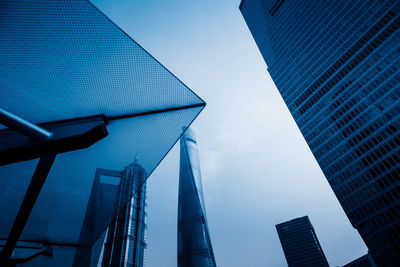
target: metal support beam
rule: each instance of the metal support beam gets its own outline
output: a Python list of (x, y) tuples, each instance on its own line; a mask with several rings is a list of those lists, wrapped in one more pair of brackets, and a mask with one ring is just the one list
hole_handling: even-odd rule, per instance
[(49, 257), (52, 257), (53, 255), (53, 251), (52, 247), (45, 243), (44, 248), (38, 248), (41, 250), (35, 253), (30, 256), (23, 258), (16, 258), (4, 259), (0, 259), (0, 266), (7, 267), (14, 267), (19, 264), (23, 264), (28, 262), (42, 255)]
[(0, 166), (17, 162), (39, 158), (49, 154), (57, 154), (76, 150), (86, 148), (107, 136), (108, 134), (103, 115), (89, 118), (71, 121), (64, 121), (47, 123), (43, 125), (54, 134), (53, 137), (45, 141), (29, 139), (28, 137), (14, 130), (6, 129), (0, 131)]
[(57, 154), (51, 154), (42, 157), (39, 161), (30, 183), (22, 203), (17, 214), (3, 250), (0, 253), (0, 261), (9, 259), (12, 255), (13, 252), (20, 237), (27, 222), (41, 190), (51, 168), (55, 158)]
[(1, 108), (0, 109), (0, 123), (6, 126), (11, 129), (19, 132), (24, 135), (36, 140), (47, 140), (51, 138), (53, 134), (53, 133), (50, 132), (40, 127), (21, 118)]

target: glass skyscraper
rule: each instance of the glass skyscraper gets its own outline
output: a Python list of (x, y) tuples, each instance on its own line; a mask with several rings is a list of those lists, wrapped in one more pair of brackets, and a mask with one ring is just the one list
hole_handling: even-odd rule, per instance
[(209, 233), (204, 202), (201, 177), (200, 165), (196, 139), (194, 133), (191, 129), (188, 128), (180, 140), (180, 166), (179, 187), (178, 210), (178, 267), (216, 267), (216, 264), (213, 251)]
[[(121, 180), (118, 188), (117, 197), (114, 203), (114, 211), (113, 220), (109, 226), (107, 232), (107, 236), (104, 245), (102, 260), (102, 266), (144, 267), (146, 243), (146, 183), (143, 182), (147, 176), (145, 169), (136, 162), (135, 162), (125, 168), (121, 176)], [(132, 192), (136, 192), (133, 196)]]
[[(83, 247), (77, 250), (75, 254), (73, 266), (113, 266), (136, 267), (143, 267), (145, 262), (146, 236), (146, 184), (144, 181), (147, 176), (145, 169), (136, 161), (126, 167), (121, 171), (98, 168), (96, 171), (88, 205), (80, 237), (80, 242), (84, 242), (89, 239), (99, 239), (93, 247)], [(101, 231), (95, 228), (101, 229), (108, 228), (100, 237), (91, 236)], [(112, 217), (112, 221), (104, 219)], [(107, 225), (99, 225), (99, 221)]]
[(321, 247), (313, 227), (307, 215), (305, 216), (276, 225), (276, 227), (287, 262), (289, 267), (329, 267), (328, 263)]
[(339, 0), (335, 1), (321, 0), (243, 0), (240, 4), (240, 9), (251, 32), (268, 66), (268, 70), (279, 91), (354, 228), (356, 228), (365, 242), (372, 256), (379, 266), (400, 266), (400, 138), (399, 134), (400, 122), (400, 29), (400, 0)]

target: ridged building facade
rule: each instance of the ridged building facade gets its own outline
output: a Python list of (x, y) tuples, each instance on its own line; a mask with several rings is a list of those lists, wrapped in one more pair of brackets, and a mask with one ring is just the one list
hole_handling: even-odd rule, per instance
[(194, 133), (191, 129), (188, 128), (180, 140), (180, 162), (179, 185), (178, 210), (178, 267), (216, 267), (216, 264), (212, 247), (207, 221), (203, 195), (199, 156), (196, 139)]
[(289, 267), (330, 267), (325, 256), (314, 229), (307, 215), (283, 223), (277, 224), (276, 227), (281, 244)]
[(121, 175), (121, 179), (114, 205), (114, 218), (108, 228), (103, 250), (102, 262), (102, 266), (140, 267), (143, 267), (145, 263), (145, 250), (147, 246), (146, 241), (146, 184), (144, 182), (147, 175), (145, 169), (135, 162), (125, 168)]
[(321, 0), (243, 0), (240, 4), (240, 9), (266, 63), (271, 76), (315, 157), (354, 228), (356, 228), (365, 242), (373, 258), (379, 266), (400, 266), (400, 104), (400, 0), (339, 0), (335, 1)]

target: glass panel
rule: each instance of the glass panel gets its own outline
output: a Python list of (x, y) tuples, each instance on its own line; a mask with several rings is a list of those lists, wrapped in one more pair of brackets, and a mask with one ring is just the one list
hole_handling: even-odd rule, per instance
[[(108, 126), (109, 136), (88, 148), (58, 155), (43, 187), (39, 197), (21, 237), (22, 240), (46, 241), (59, 244), (79, 244), (79, 238), (92, 186), (97, 168), (116, 170), (122, 170), (128, 165), (136, 160), (145, 170), (148, 177), (154, 169), (177, 140), (182, 132), (182, 127), (187, 127), (201, 110), (203, 107), (155, 114), (113, 121)], [(0, 222), (1, 227), (0, 238), (7, 238), (8, 234), (33, 172), (36, 166), (36, 161), (30, 161), (0, 167), (0, 183), (2, 187), (8, 188), (13, 194), (5, 199), (6, 213)], [(96, 240), (92, 240), (79, 245), (91, 245)], [(102, 233), (106, 229), (102, 229), (96, 236)], [(9, 179), (18, 173), (15, 179)], [(98, 220), (97, 224), (105, 224)]]
[[(115, 212), (114, 202), (120, 200), (118, 193), (120, 186), (118, 177), (102, 176), (95, 180), (96, 171), (100, 168), (119, 171), (135, 161), (144, 171), (144, 180), (135, 184), (123, 201), (129, 202), (135, 192), (148, 177), (182, 134), (182, 129), (186, 129), (206, 105), (201, 99), (89, 2), (85, 0), (68, 1), (15, 0), (2, 2), (0, 12), (0, 55), (2, 62), (0, 69), (0, 107), (33, 123), (42, 123), (104, 114), (109, 135), (88, 148), (60, 154), (56, 158), (15, 250), (14, 258), (31, 256), (42, 249), (44, 243), (50, 244), (53, 251), (53, 259), (41, 255), (25, 265), (71, 266), (77, 254), (76, 249), (94, 248), (98, 256), (108, 226)], [(4, 245), (35, 169), (38, 160), (30, 160), (0, 167), (0, 248)], [(88, 222), (88, 217), (92, 212), (95, 219)], [(7, 130), (1, 124), (0, 130)], [(90, 229), (84, 234), (88, 225)]]
[(133, 40), (121, 30), (88, 1), (84, 0), (68, 1), (12, 0), (14, 1), (2, 1), (0, 12), (0, 61), (0, 106), (5, 109), (33, 123), (44, 122), (103, 114), (109, 117), (202, 103), (204, 102)]
[(8, 234), (10, 231), (19, 207), (21, 204), (37, 164), (39, 160), (32, 160), (28, 161), (17, 163), (0, 167), (0, 236), (0, 240), (7, 238)]

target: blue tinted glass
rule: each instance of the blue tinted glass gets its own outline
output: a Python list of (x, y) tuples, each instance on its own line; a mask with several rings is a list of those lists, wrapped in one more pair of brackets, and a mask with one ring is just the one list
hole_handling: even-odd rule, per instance
[[(112, 122), (107, 126), (110, 135), (87, 149), (79, 150), (58, 155), (50, 172), (21, 238), (25, 240), (41, 240), (44, 236), (48, 240), (56, 243), (71, 244), (78, 244), (79, 234), (81, 230), (87, 204), (93, 181), (97, 168), (102, 168), (118, 170), (122, 170), (136, 159), (149, 176), (180, 135), (182, 126), (188, 126), (196, 115), (200, 112), (202, 107), (185, 110), (175, 111), (136, 117)], [(0, 222), (0, 238), (6, 238), (10, 229), (36, 165), (36, 160), (29, 161), (0, 167), (0, 184), (7, 194), (3, 195), (2, 204), (6, 211)], [(59, 227), (63, 224), (67, 227)]]
[(269, 72), (309, 146), (353, 226), (357, 229), (364, 240), (372, 256), (379, 266), (397, 266), (399, 261), (400, 231), (400, 187), (398, 181), (400, 174), (400, 59), (400, 2), (395, 0), (369, 1), (357, 0), (353, 1), (339, 0), (335, 1), (301, 0), (288, 1), (276, 0), (243, 0), (240, 6), (241, 11), (268, 66)]
[(198, 104), (204, 102), (164, 67), (106, 17), (87, 0), (63, 1), (18, 0), (20, 1), (2, 1), (0, 12), (0, 56), (1, 60), (0, 69), (0, 106), (5, 109), (31, 122), (36, 123), (102, 114), (108, 117), (193, 104)]
[[(182, 128), (187, 128), (206, 105), (201, 99), (134, 41), (123, 32), (88, 1), (2, 1), (0, 11), (0, 87), (0, 107), (33, 123), (48, 122), (104, 114), (109, 135), (88, 148), (60, 154), (56, 158), (22, 234), (14, 256), (26, 257), (42, 248), (43, 243), (51, 244), (54, 258), (39, 257), (26, 265), (71, 266), (77, 253), (76, 248), (101, 248), (107, 227), (115, 214), (113, 207), (118, 195), (119, 181), (108, 177), (96, 180), (95, 175), (98, 168), (121, 171), (134, 162), (143, 170), (143, 179), (124, 197), (125, 205), (148, 177), (182, 134)], [(5, 243), (38, 161), (38, 159), (0, 166), (0, 246)], [(88, 223), (88, 211), (93, 212), (96, 219)], [(98, 197), (95, 202), (91, 196), (94, 191)], [(85, 231), (88, 224), (90, 229)]]

